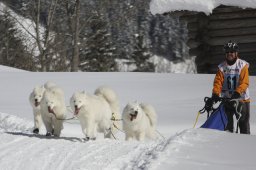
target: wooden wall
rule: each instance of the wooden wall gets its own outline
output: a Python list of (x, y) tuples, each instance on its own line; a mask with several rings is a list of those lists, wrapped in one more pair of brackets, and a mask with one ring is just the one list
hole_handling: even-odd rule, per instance
[(225, 56), (223, 49), (223, 45), (230, 40), (237, 42), (239, 46), (240, 50), (240, 58), (244, 59), (250, 63), (249, 72), (250, 70), (250, 75), (256, 75), (256, 9), (249, 9), (251, 8), (244, 9), (236, 7), (224, 6), (219, 6), (213, 10), (212, 14), (207, 16), (203, 13), (193, 12), (183, 11), (185, 12), (176, 12), (180, 17), (182, 21), (186, 21), (188, 30), (188, 41), (187, 43), (190, 48), (190, 56), (197, 56), (196, 61), (198, 73), (216, 73), (217, 65), (224, 60)]

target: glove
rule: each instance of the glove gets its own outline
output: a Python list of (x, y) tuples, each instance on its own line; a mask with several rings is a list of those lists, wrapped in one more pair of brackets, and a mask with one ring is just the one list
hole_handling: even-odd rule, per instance
[(208, 98), (205, 102), (205, 109), (207, 112), (211, 111), (213, 106), (213, 102), (212, 98)]
[(207, 98), (209, 99), (205, 101), (205, 110), (208, 112), (212, 110), (213, 110), (213, 104), (219, 101), (219, 99), (220, 99), (218, 95), (213, 93), (211, 98)]
[(236, 91), (235, 90), (231, 97), (231, 99), (237, 99), (241, 97), (240, 93), (239, 93)]
[(214, 93), (212, 95), (212, 99), (213, 103), (217, 103), (220, 99), (219, 95), (218, 95)]

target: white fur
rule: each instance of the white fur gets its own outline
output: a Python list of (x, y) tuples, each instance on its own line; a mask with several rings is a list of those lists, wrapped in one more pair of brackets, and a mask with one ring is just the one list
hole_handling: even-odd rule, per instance
[[(84, 92), (78, 92), (74, 93), (70, 100), (70, 104), (71, 108), (77, 116), (81, 124), (82, 130), (85, 135), (87, 139), (95, 139), (96, 137), (96, 132), (98, 132), (103, 133), (105, 138), (112, 138), (111, 132), (110, 130), (112, 123), (111, 119), (112, 115), (112, 111), (110, 105), (107, 101), (106, 98), (111, 98), (109, 94), (100, 92), (102, 90), (95, 90), (98, 92), (94, 92), (98, 95), (91, 95)], [(103, 97), (104, 93), (107, 97)]]
[(120, 107), (119, 100), (117, 95), (114, 91), (114, 90), (109, 87), (105, 86), (100, 86), (100, 87), (96, 89), (94, 94), (98, 96), (103, 97), (108, 103), (109, 104), (112, 111), (112, 118), (116, 120), (112, 120), (112, 124), (111, 129), (113, 135), (115, 135), (121, 128), (121, 120)]
[(54, 83), (50, 81), (48, 81), (44, 84), (44, 88), (49, 89), (55, 87), (56, 87), (58, 86)]
[(42, 122), (41, 113), (41, 109), (40, 105), (45, 89), (43, 86), (36, 86), (30, 94), (29, 99), (31, 105), (33, 110), (34, 120), (34, 129), (40, 129)]
[[(146, 137), (151, 139), (155, 139), (156, 135), (156, 130), (157, 116), (154, 108), (150, 105), (142, 103), (134, 102), (127, 104), (123, 111), (122, 118), (123, 116), (123, 129), (125, 133), (125, 140), (129, 140), (136, 139), (140, 141), (144, 141)], [(135, 115), (135, 111), (137, 114), (136, 118), (131, 116), (131, 115)]]
[(61, 88), (60, 88), (55, 85), (53, 86), (48, 86), (46, 90), (45, 91), (41, 104), (42, 116), (43, 122), (46, 128), (47, 132), (48, 133), (52, 133), (53, 129), (54, 131), (53, 135), (56, 136), (60, 136), (61, 131), (63, 128), (63, 120), (57, 120), (59, 119), (63, 119), (65, 118), (66, 108), (65, 104), (64, 93)]

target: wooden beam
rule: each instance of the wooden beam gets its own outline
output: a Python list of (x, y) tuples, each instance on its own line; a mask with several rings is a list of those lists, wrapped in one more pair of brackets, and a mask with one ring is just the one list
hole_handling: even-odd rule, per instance
[[(239, 49), (239, 53), (247, 53), (245, 52), (255, 53), (256, 55), (256, 43), (239, 43), (238, 41)], [(213, 46), (210, 47), (210, 52), (213, 56), (214, 55), (220, 54), (220, 55), (224, 54), (224, 52), (223, 48), (224, 44), (223, 45)]]
[(254, 27), (248, 27), (238, 28), (222, 29), (218, 29), (212, 30), (214, 29), (209, 29), (209, 36), (212, 37), (230, 36), (243, 35), (256, 35), (256, 26)]
[(250, 10), (254, 8), (241, 8), (233, 6), (226, 6), (222, 5), (218, 7), (216, 7), (213, 11), (213, 13), (223, 13), (236, 12), (240, 12), (246, 10)]
[(224, 37), (214, 37), (210, 39), (207, 43), (212, 46), (218, 45), (222, 45), (226, 43), (230, 40), (241, 43), (255, 43), (256, 41), (256, 35), (236, 35), (238, 36)]
[(254, 9), (249, 9), (251, 10), (234, 11), (226, 13), (211, 13), (213, 14), (209, 16), (209, 19), (213, 21), (214, 20), (221, 20), (221, 21), (229, 19), (233, 19), (250, 18), (255, 18), (256, 16), (256, 10)]
[(212, 30), (214, 29), (218, 29), (233, 28), (254, 27), (256, 26), (256, 18), (243, 18), (245, 19), (240, 19), (228, 20), (224, 22), (215, 21), (211, 21), (208, 26), (208, 29)]
[(245, 18), (241, 19), (227, 20), (225, 22), (221, 22), (217, 20), (218, 21), (210, 21), (209, 26), (208, 24), (208, 29), (214, 30), (215, 29), (221, 29), (236, 28), (251, 27), (255, 27), (256, 25), (256, 18)]

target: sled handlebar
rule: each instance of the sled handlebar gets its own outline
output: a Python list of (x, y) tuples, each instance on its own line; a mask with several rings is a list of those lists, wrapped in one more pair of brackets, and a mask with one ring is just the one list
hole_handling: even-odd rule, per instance
[[(217, 102), (225, 102), (234, 101), (238, 101), (241, 99), (235, 99), (224, 97), (218, 97), (216, 101)], [(210, 97), (205, 97), (204, 100), (205, 104), (209, 99), (213, 99)]]
[[(231, 102), (234, 102), (233, 106), (235, 110), (236, 114), (241, 114), (241, 108), (238, 108), (239, 103), (239, 99), (235, 99), (224, 97), (219, 97), (215, 102), (215, 103), (220, 102), (224, 104), (227, 104)], [(204, 100), (205, 104), (204, 108), (203, 108), (199, 111), (201, 114), (205, 112), (205, 111), (209, 112), (211, 110), (213, 110), (215, 109), (211, 106), (210, 105), (210, 110), (209, 110), (209, 106), (208, 105), (208, 110), (206, 109), (207, 105), (207, 101), (212, 98), (210, 97), (205, 97)]]

